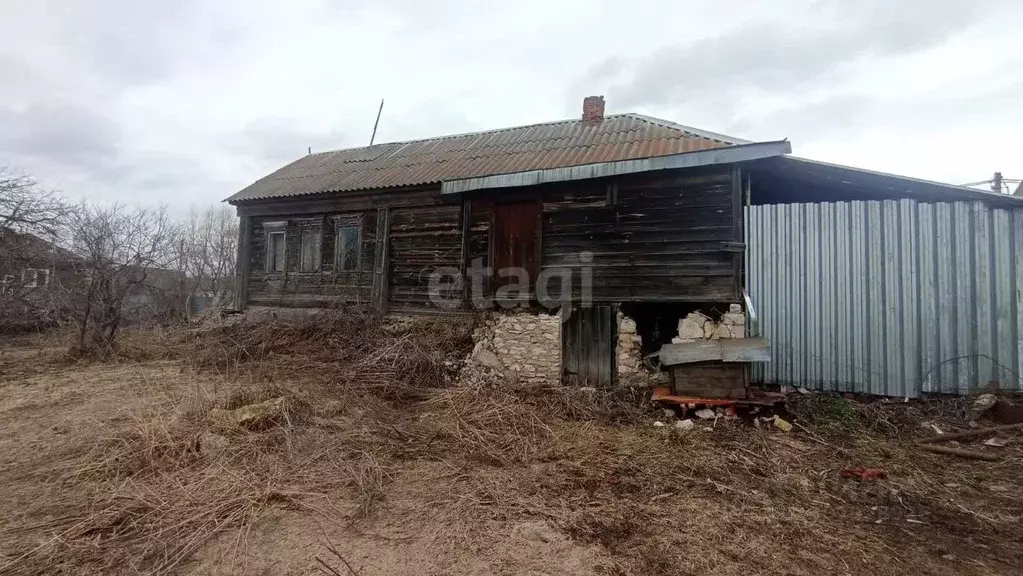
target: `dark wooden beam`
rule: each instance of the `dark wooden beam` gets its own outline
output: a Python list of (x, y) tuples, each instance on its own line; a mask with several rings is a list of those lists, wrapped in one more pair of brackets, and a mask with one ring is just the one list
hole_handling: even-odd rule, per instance
[(389, 273), (390, 229), (390, 209), (386, 206), (378, 209), (376, 228), (377, 239), (374, 258), (374, 271), (371, 297), (372, 307), (382, 314), (386, 313), (389, 299)]
[[(742, 172), (738, 165), (734, 165), (731, 172), (733, 235), (733, 242), (740, 243), (745, 242), (744, 231)], [(744, 272), (745, 251), (736, 251), (732, 253), (735, 286), (734, 289), (736, 302), (738, 302), (744, 287)]]
[(251, 216), (240, 216), (236, 271), (235, 310), (242, 311), (246, 308), (248, 296), (248, 285), (251, 256), (252, 222)]

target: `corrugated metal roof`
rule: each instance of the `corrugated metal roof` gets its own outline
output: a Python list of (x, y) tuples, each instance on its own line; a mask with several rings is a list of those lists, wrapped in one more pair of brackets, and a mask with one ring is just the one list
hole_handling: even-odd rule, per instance
[(255, 182), (226, 200), (236, 202), (324, 193), (423, 185), (450, 180), (678, 154), (744, 143), (740, 140), (637, 114), (609, 115), (601, 122), (570, 120), (412, 141), (381, 144), (308, 155)]

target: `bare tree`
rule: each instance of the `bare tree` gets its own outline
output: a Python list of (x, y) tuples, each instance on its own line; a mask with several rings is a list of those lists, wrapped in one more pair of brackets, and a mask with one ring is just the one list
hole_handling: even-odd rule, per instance
[(21, 233), (29, 233), (42, 236), (58, 236), (68, 207), (64, 200), (53, 191), (42, 188), (36, 181), (27, 176), (17, 174), (11, 169), (0, 167), (0, 231), (12, 230)]
[(121, 205), (103, 206), (84, 203), (72, 212), (68, 220), (70, 244), (78, 271), (79, 285), (69, 291), (79, 330), (79, 350), (82, 354), (103, 358), (113, 353), (116, 334), (124, 317), (126, 301), (131, 295), (146, 290), (151, 275), (164, 271), (171, 266), (174, 255), (172, 248), (175, 231), (165, 209), (127, 208)]
[(178, 229), (178, 236), (176, 240), (176, 250), (177, 268), (187, 276), (189, 293), (198, 293), (212, 297), (217, 304), (231, 292), (230, 288), (234, 280), (237, 249), (238, 227), (238, 220), (229, 207), (210, 206), (201, 212), (191, 210), (185, 222)]
[(21, 175), (0, 166), (0, 324), (8, 328), (28, 328), (56, 320), (54, 295), (60, 279), (59, 274), (65, 253), (59, 249), (57, 243), (67, 219), (69, 208), (65, 201), (53, 191), (45, 189), (28, 176)]

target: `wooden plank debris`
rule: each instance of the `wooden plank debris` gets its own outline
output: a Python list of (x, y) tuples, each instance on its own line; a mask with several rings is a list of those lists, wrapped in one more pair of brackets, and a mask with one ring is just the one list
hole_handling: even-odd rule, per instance
[(666, 344), (661, 347), (659, 354), (661, 364), (668, 366), (690, 363), (719, 360), (726, 362), (765, 362), (770, 360), (770, 345), (768, 340), (764, 338), (747, 338), (741, 339), (703, 340), (688, 343)]

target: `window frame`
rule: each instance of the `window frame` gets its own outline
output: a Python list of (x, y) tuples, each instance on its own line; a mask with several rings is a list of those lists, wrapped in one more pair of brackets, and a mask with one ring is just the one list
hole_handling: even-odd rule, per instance
[[(22, 270), (22, 286), (29, 289), (42, 288), (48, 287), (50, 278), (49, 269), (41, 268), (26, 268)], [(39, 276), (41, 272), (43, 276), (42, 284), (39, 281)], [(29, 273), (31, 273), (31, 282), (28, 281)]]
[[(287, 273), (288, 260), (287, 249), (287, 229), (286, 222), (266, 222), (263, 226), (265, 235), (264, 258), (264, 269), (267, 274), (283, 274)], [(277, 260), (276, 255), (273, 249), (273, 237), (280, 235), (283, 248), (283, 257), (280, 263), (280, 270), (276, 269)]]
[[(322, 226), (319, 221), (315, 222), (302, 223), (299, 228), (299, 256), (298, 269), (300, 273), (317, 273), (321, 271), (323, 267), (322, 246), (323, 239)], [(306, 249), (307, 235), (315, 234), (315, 248), (313, 254), (314, 260), (312, 268), (306, 268), (305, 253)]]
[[(363, 271), (363, 262), (362, 253), (364, 245), (363, 214), (350, 214), (334, 217), (335, 232), (334, 259), (334, 267), (335, 273), (355, 273)], [(344, 250), (343, 237), (345, 229), (352, 229), (356, 230), (355, 249), (355, 267), (350, 269), (344, 268)]]

